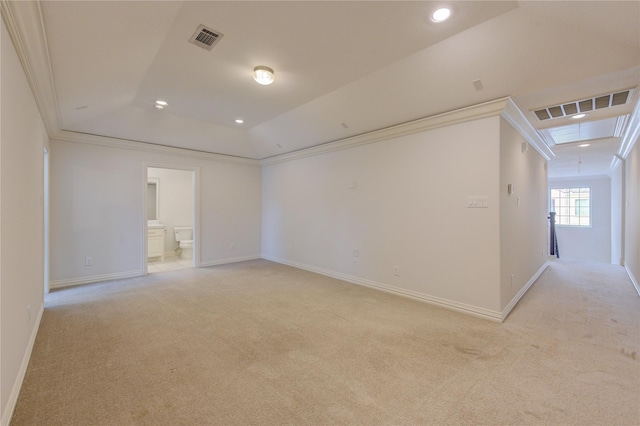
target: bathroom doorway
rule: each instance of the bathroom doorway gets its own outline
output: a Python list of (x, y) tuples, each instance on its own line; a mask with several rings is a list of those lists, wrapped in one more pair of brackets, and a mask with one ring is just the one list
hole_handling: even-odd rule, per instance
[(153, 165), (146, 165), (144, 198), (145, 246), (145, 273), (158, 273), (172, 270), (197, 267), (199, 259), (199, 253), (197, 249), (197, 219), (196, 215), (197, 191), (197, 170)]

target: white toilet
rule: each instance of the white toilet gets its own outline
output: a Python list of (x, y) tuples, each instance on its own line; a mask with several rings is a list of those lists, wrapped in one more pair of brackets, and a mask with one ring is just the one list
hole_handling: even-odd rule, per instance
[(179, 246), (181, 249), (181, 258), (193, 258), (193, 227), (174, 227), (175, 241), (179, 242)]

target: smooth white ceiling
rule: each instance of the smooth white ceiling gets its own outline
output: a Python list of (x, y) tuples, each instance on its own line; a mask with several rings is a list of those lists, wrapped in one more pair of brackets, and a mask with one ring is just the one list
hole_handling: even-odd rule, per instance
[[(509, 1), (451, 2), (455, 13), (450, 21), (434, 25), (428, 14), (444, 2), (394, 1), (315, 2), (227, 1), (176, 2), (46, 1), (41, 4), (62, 130), (66, 130), (257, 159), (262, 159), (510, 95), (535, 129), (569, 124), (562, 121), (540, 124), (532, 109), (636, 86), (640, 81), (640, 2)], [(187, 43), (198, 25), (203, 23), (225, 35), (210, 52)], [(277, 80), (271, 87), (258, 86), (250, 77), (255, 65), (267, 65), (275, 70)], [(607, 114), (631, 113), (637, 98), (636, 94), (629, 105)], [(158, 112), (152, 105), (157, 98), (170, 102), (166, 109)], [(482, 90), (475, 89), (473, 80), (482, 80)], [(244, 125), (234, 124), (235, 118), (243, 118)], [(586, 120), (605, 118), (602, 113)]]

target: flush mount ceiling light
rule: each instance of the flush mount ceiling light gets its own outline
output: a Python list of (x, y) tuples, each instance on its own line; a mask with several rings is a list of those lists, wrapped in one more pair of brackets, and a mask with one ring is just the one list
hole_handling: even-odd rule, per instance
[(242, 124), (245, 122), (241, 119), (236, 119), (235, 122), (237, 124)]
[(160, 100), (156, 100), (155, 104), (155, 108), (159, 110), (165, 109), (163, 108), (169, 105), (168, 104), (166, 101)]
[(571, 117), (574, 119), (578, 119), (582, 118), (586, 116), (586, 114), (582, 113), (574, 115)]
[(275, 78), (274, 76), (274, 72), (271, 68), (264, 66), (256, 66), (254, 69), (253, 77), (255, 81), (259, 84), (264, 85), (269, 85), (273, 83)]
[(438, 8), (431, 16), (432, 21), (437, 22), (442, 22), (448, 19), (451, 15), (451, 10), (447, 8)]
[(586, 143), (585, 144), (581, 144), (577, 146), (581, 148), (582, 148), (590, 146), (590, 144)]

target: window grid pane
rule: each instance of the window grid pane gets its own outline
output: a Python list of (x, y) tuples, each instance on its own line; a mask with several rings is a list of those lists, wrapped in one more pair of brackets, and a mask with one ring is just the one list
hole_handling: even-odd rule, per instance
[(591, 226), (590, 215), (590, 187), (578, 187), (576, 188), (554, 188), (550, 190), (550, 211), (556, 212), (556, 224), (563, 226), (580, 226), (587, 227)]

